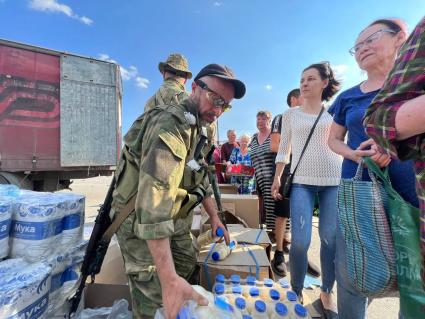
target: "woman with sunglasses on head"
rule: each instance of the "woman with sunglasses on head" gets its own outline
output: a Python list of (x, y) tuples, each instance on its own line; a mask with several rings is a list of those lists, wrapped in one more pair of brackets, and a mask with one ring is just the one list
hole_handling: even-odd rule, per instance
[[(413, 205), (418, 206), (418, 201), (415, 191), (415, 179), (412, 162), (401, 162), (397, 160), (391, 160), (389, 156), (380, 152), (374, 141), (366, 135), (362, 122), (367, 108), (381, 88), (389, 72), (392, 68), (398, 51), (406, 39), (406, 33), (404, 29), (404, 23), (398, 20), (388, 19), (381, 19), (373, 22), (360, 33), (354, 46), (350, 51), (360, 68), (366, 72), (367, 80), (341, 93), (328, 111), (334, 116), (328, 143), (330, 148), (336, 153), (344, 157), (342, 168), (342, 178), (354, 178), (358, 165), (362, 156), (371, 156), (380, 167), (389, 166), (389, 172), (393, 187), (408, 201)], [(346, 260), (346, 248), (342, 233), (338, 228), (337, 239), (336, 263), (338, 290), (338, 307), (340, 319), (361, 319), (366, 318), (367, 299), (358, 294), (348, 279)], [(370, 180), (365, 170), (363, 174), (363, 180)]]
[(319, 225), (319, 234), (321, 241), (320, 255), (322, 275), (322, 283), (320, 299), (324, 309), (325, 318), (338, 318), (336, 306), (331, 294), (335, 281), (335, 241), (337, 212), (336, 207), (337, 188), (340, 180), (341, 158), (330, 150), (327, 144), (332, 118), (324, 109), (323, 102), (331, 99), (339, 89), (340, 82), (335, 79), (333, 72), (327, 61), (311, 65), (304, 70), (301, 77), (300, 86), (301, 94), (304, 99), (300, 107), (293, 107), (283, 113), (280, 145), (276, 160), (276, 171), (272, 188), (272, 195), (276, 200), (283, 197), (279, 193), (281, 176), (285, 166), (289, 161), (289, 157), (292, 151), (291, 173), (295, 174), (290, 193), (290, 205), (292, 241), (290, 251), (291, 287), (302, 301), (302, 291), (307, 268), (307, 252), (311, 241), (313, 209), (316, 195), (319, 199), (320, 216)]

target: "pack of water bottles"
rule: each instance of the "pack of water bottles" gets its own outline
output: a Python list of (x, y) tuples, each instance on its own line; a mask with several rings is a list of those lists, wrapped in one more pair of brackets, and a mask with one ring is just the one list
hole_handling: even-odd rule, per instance
[(265, 279), (259, 282), (255, 277), (251, 276), (241, 279), (239, 275), (232, 275), (228, 278), (218, 273), (213, 289), (215, 297), (215, 303), (221, 305), (221, 308), (227, 308), (228, 318), (252, 318), (254, 319), (259, 318), (263, 319), (270, 318), (295, 319), (302, 318), (307, 319), (311, 318), (306, 308), (299, 303), (297, 296), (294, 292), (289, 289), (288, 283), (282, 280), (275, 282), (271, 279)]

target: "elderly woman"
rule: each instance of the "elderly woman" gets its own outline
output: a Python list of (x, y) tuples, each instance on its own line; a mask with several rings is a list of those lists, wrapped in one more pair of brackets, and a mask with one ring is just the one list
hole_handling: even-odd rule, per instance
[[(248, 146), (250, 142), (250, 137), (245, 134), (240, 137), (239, 146), (234, 148), (229, 158), (228, 165), (235, 164), (242, 164), (248, 166), (252, 166), (251, 153), (250, 149)], [(255, 184), (254, 177), (244, 176), (231, 176), (231, 184), (238, 186), (238, 194), (251, 194), (255, 189)]]
[[(401, 162), (397, 160), (391, 160), (388, 155), (381, 153), (373, 140), (367, 137), (362, 124), (362, 120), (367, 108), (382, 86), (395, 61), (397, 53), (406, 38), (406, 34), (403, 29), (404, 25), (401, 21), (389, 19), (381, 19), (373, 22), (360, 33), (354, 46), (350, 51), (360, 68), (366, 72), (368, 78), (363, 82), (341, 93), (328, 111), (333, 115), (333, 121), (329, 137), (328, 144), (334, 152), (344, 157), (342, 168), (342, 178), (353, 178), (360, 160), (364, 156), (371, 156), (380, 167), (389, 166), (389, 172), (393, 187), (408, 201), (418, 207), (418, 201), (415, 191), (415, 179), (412, 162)], [(365, 318), (368, 300), (357, 293), (348, 280), (347, 267), (345, 260), (345, 245), (342, 234), (339, 230), (337, 234), (336, 263), (338, 291), (338, 305), (339, 317), (343, 319), (358, 319)], [(363, 172), (363, 179), (368, 180), (367, 172)]]
[(273, 178), (275, 154), (270, 151), (271, 116), (270, 111), (258, 111), (256, 118), (256, 122), (258, 133), (254, 134), (250, 145), (252, 162), (255, 169), (255, 177), (257, 185), (257, 191), (263, 198), (263, 206), (264, 216), (261, 217), (265, 220), (267, 228), (273, 232), (275, 224), (274, 205), (274, 200), (270, 193)]

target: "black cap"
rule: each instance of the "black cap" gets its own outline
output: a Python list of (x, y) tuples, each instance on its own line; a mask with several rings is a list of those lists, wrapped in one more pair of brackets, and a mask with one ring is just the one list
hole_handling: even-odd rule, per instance
[(245, 84), (241, 81), (236, 78), (232, 70), (228, 67), (224, 65), (214, 64), (210, 64), (202, 68), (193, 80), (195, 81), (205, 76), (214, 76), (223, 79), (232, 83), (234, 87), (235, 93), (234, 99), (238, 99), (242, 98), (245, 94), (246, 90)]

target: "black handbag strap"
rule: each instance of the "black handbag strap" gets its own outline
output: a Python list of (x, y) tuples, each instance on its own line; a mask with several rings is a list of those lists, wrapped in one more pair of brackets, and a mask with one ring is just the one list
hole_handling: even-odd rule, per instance
[(301, 160), (308, 145), (316, 127), (319, 120), (323, 113), (325, 109), (322, 105), (322, 108), (315, 121), (311, 129), (308, 137), (306, 141), (304, 146), (297, 164), (292, 174), (293, 175), (295, 175), (295, 173)]

